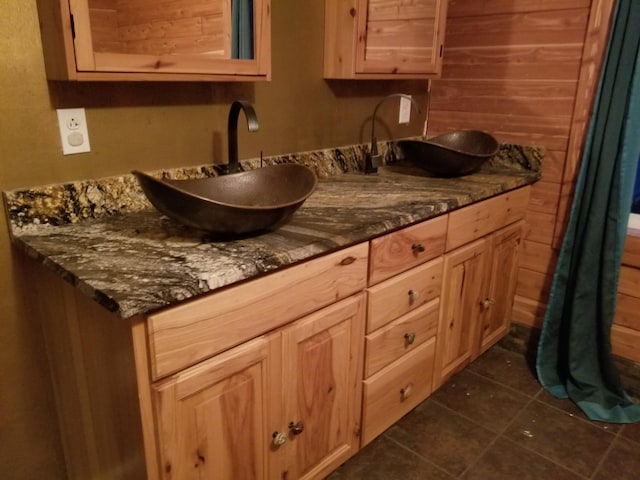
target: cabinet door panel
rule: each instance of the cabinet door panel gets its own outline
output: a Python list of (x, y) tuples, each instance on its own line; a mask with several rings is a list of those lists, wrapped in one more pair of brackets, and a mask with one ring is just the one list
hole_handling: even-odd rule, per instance
[(309, 316), (283, 332), (284, 344), (285, 371), (292, 372), (287, 382), (288, 397), (286, 422), (294, 424), (302, 423), (304, 431), (297, 433), (290, 429), (291, 464), (288, 470), (288, 478), (317, 478), (327, 474), (356, 452), (359, 444), (360, 424), (363, 331), (364, 325), (364, 295), (357, 295)]
[(233, 53), (231, 38), (241, 31), (232, 26), (231, 2), (227, 0), (154, 0), (133, 2), (100, 0), (38, 0), (44, 54), (48, 78), (55, 80), (160, 80), (164, 81), (183, 80), (213, 80), (232, 81), (269, 80), (271, 75), (270, 54), (270, 0), (252, 0), (252, 13), (247, 14), (247, 22), (251, 24), (246, 30), (250, 32), (240, 42), (246, 42), (247, 48), (245, 54)]
[(177, 374), (154, 387), (154, 397), (159, 428), (159, 442), (161, 457), (160, 468), (164, 479), (256, 479), (267, 478), (271, 434), (273, 426), (268, 423), (275, 415), (271, 412), (266, 389), (279, 389), (279, 379), (271, 373), (275, 368), (270, 363), (271, 358), (277, 359), (270, 349), (277, 348), (278, 337), (274, 336), (269, 339), (261, 338), (250, 342)]
[(412, 74), (437, 73), (439, 65), (440, 47), (442, 41), (441, 31), (444, 27), (444, 21), (440, 22), (446, 11), (446, 0), (423, 0), (408, 2), (397, 0), (358, 0), (357, 16), (358, 31), (356, 53), (356, 73), (405, 73)]
[(518, 253), (523, 233), (523, 223), (522, 221), (496, 232), (491, 238), (491, 259), (488, 271), (490, 282), (487, 296), (483, 302), (484, 307), (482, 330), (480, 337), (480, 348), (478, 354), (482, 353), (508, 333), (510, 322), (516, 283)]
[(434, 379), (434, 389), (440, 386), (446, 379), (466, 365), (470, 360), (477, 346), (477, 338), (480, 321), (481, 309), (481, 303), (485, 290), (485, 265), (487, 253), (486, 240), (482, 239), (445, 255), (443, 282), (444, 287), (441, 302), (442, 309), (437, 336), (437, 343)]

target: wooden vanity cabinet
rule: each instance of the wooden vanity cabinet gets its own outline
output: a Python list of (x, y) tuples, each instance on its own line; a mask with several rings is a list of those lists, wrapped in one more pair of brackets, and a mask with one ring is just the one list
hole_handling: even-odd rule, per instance
[(509, 326), (517, 255), (530, 188), (524, 187), (350, 247), (222, 289), (130, 321), (119, 319), (45, 267), (29, 262), (33, 288), (45, 334), (68, 471), (70, 479), (176, 479), (201, 478), (312, 479), (323, 478), (430, 395), (440, 385), (505, 334)]
[(364, 320), (364, 297), (360, 294), (318, 311), (278, 331), (252, 340), (159, 382), (153, 386), (159, 436), (161, 478), (170, 479), (204, 478), (239, 479), (321, 478), (353, 455), (359, 448), (361, 355)]
[(223, 0), (145, 0), (134, 2), (118, 0), (37, 0), (47, 79), (54, 80), (104, 81), (246, 81), (270, 80), (271, 74), (270, 0), (253, 0), (253, 53), (249, 59), (231, 58), (231, 2)]
[(423, 79), (438, 77), (441, 73), (447, 0), (406, 1), (402, 0), (326, 0), (325, 13), (324, 78), (347, 79)]
[(434, 372), (433, 388), (436, 389), (455, 373), (459, 371), (486, 350), (508, 332), (513, 298), (516, 284), (517, 256), (524, 229), (524, 216), (529, 196), (529, 187), (498, 196), (450, 213), (447, 235), (447, 246), (450, 251), (444, 255), (443, 285)]

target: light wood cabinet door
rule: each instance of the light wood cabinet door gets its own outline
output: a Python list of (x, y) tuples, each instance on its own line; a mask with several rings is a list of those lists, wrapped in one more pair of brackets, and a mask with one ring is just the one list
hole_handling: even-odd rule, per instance
[[(109, 0), (38, 0), (38, 7), (47, 78), (54, 80), (108, 81), (149, 80), (236, 81), (269, 80), (271, 75), (270, 36), (270, 0), (251, 0), (252, 11), (248, 10), (240, 27), (232, 27), (232, 2), (225, 0), (143, 0), (132, 2)], [(233, 37), (238, 39), (239, 48), (233, 48)], [(253, 33), (244, 35), (245, 31)]]
[(477, 348), (478, 329), (481, 323), (482, 309), (481, 302), (485, 297), (486, 283), (487, 239), (481, 239), (445, 255), (444, 260), (443, 287), (441, 299), (441, 311), (437, 335), (437, 341), (434, 371), (434, 390), (444, 383), (448, 378), (469, 363)]
[(409, 78), (428, 78), (438, 76), (441, 70), (447, 4), (446, 0), (326, 0), (325, 23), (325, 78), (367, 78), (376, 79)]
[(183, 371), (154, 386), (153, 391), (156, 411), (161, 478), (178, 480), (199, 479), (234, 480), (239, 479), (268, 479), (269, 462), (273, 462), (272, 435), (279, 427), (278, 403), (272, 403), (269, 393), (280, 391), (279, 335), (272, 335), (253, 340)]
[(480, 301), (483, 310), (482, 327), (479, 337), (479, 348), (478, 355), (484, 352), (501, 338), (508, 333), (510, 325), (512, 307), (516, 284), (518, 251), (522, 240), (524, 222), (520, 221), (493, 234), (489, 239), (491, 252), (488, 270), (489, 280), (486, 297)]
[(360, 294), (335, 304), (300, 320), (283, 331), (284, 372), (286, 376), (284, 392), (286, 405), (285, 416), (290, 440), (287, 444), (288, 465), (278, 478), (302, 479), (323, 478), (354, 454), (359, 449), (364, 327), (364, 295)]

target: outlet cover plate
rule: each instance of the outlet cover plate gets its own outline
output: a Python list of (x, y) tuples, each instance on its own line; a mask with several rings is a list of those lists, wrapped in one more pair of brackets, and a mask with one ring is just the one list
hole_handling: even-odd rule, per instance
[(404, 96), (400, 98), (399, 117), (399, 124), (408, 124), (410, 121), (412, 101), (411, 103), (411, 97), (406, 97)]
[(64, 155), (89, 152), (90, 150), (90, 145), (86, 117), (84, 108), (74, 108), (70, 109), (56, 109), (61, 140)]

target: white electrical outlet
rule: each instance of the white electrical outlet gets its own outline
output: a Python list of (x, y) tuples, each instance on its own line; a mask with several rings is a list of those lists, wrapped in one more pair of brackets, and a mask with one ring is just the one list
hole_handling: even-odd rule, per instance
[(75, 108), (73, 109), (56, 109), (57, 114), (61, 139), (64, 155), (89, 152), (90, 148), (88, 130), (84, 108)]
[(400, 97), (399, 118), (399, 124), (406, 124), (410, 122), (411, 108), (411, 97), (407, 97), (403, 96), (404, 97)]

